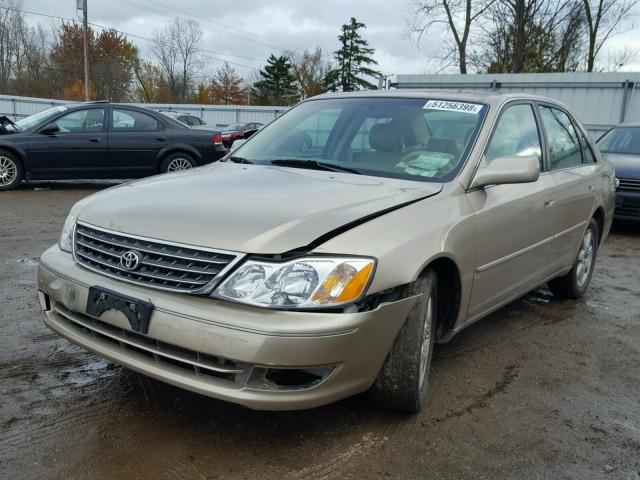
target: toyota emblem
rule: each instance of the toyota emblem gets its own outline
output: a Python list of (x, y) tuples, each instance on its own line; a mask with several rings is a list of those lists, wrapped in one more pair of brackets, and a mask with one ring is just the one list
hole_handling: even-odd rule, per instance
[(128, 250), (123, 253), (120, 258), (120, 266), (129, 271), (134, 271), (138, 269), (141, 264), (142, 258), (140, 253), (134, 250)]

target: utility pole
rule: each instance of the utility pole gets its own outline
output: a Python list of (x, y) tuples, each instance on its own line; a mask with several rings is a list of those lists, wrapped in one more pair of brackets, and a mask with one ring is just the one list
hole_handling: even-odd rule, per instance
[(83, 45), (84, 67), (84, 81), (85, 101), (90, 101), (89, 75), (89, 70), (88, 47), (88, 19), (87, 4), (87, 0), (82, 0), (83, 20)]

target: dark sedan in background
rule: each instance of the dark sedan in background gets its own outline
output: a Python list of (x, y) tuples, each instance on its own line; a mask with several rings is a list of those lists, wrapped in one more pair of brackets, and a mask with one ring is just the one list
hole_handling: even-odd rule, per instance
[(222, 132), (221, 131), (223, 144), (226, 148), (230, 148), (235, 140), (244, 138), (245, 132), (255, 131), (261, 128), (263, 124), (253, 122), (255, 123), (239, 123), (231, 124), (224, 128)]
[(104, 102), (89, 102), (80, 104), (60, 105), (22, 119), (14, 123), (5, 117), (0, 117), (0, 190), (9, 190), (17, 187), (22, 180), (51, 179), (101, 179), (138, 178), (159, 173), (188, 169), (218, 160), (227, 153), (219, 131), (213, 130), (193, 129), (176, 120), (145, 108)]
[(598, 140), (598, 145), (602, 153), (613, 163), (619, 184), (616, 193), (616, 203), (615, 218), (640, 221), (640, 123), (621, 124), (610, 130)]

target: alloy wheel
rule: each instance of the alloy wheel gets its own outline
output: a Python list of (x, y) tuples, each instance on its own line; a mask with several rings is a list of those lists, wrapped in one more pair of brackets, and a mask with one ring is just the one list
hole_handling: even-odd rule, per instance
[(591, 271), (595, 246), (595, 238), (592, 229), (588, 229), (583, 238), (578, 255), (576, 273), (576, 280), (579, 287), (583, 287), (589, 277)]
[(0, 186), (6, 186), (12, 184), (15, 180), (17, 176), (18, 172), (17, 166), (13, 160), (5, 156), (0, 156)]
[(172, 172), (186, 170), (193, 168), (193, 167), (190, 161), (184, 158), (175, 158), (168, 164), (167, 169), (168, 172)]

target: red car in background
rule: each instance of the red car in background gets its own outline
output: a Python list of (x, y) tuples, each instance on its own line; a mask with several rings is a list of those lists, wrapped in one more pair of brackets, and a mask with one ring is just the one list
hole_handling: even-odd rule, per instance
[(260, 123), (235, 123), (229, 125), (223, 129), (222, 133), (221, 131), (223, 145), (227, 148), (230, 148), (233, 143), (236, 139), (242, 139), (246, 131), (255, 130), (260, 128), (264, 125)]

